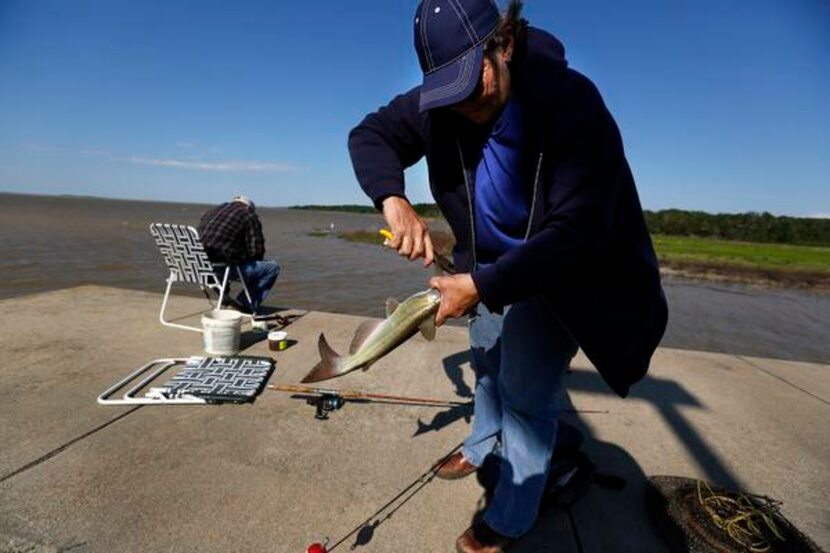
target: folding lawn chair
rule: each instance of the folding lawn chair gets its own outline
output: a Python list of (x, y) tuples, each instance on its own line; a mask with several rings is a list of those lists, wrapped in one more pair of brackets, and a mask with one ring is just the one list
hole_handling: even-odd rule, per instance
[[(160, 322), (164, 325), (193, 331), (202, 332), (202, 328), (175, 323), (165, 320), (164, 315), (173, 282), (179, 282), (197, 284), (205, 295), (212, 308), (216, 310), (221, 308), (223, 299), (228, 290), (231, 271), (235, 270), (250, 305), (253, 303), (242, 273), (238, 266), (224, 263), (212, 263), (209, 259), (196, 229), (191, 226), (162, 223), (152, 223), (150, 229), (165, 262), (170, 271), (159, 317)], [(214, 307), (207, 289), (214, 289), (220, 295)], [(223, 271), (222, 281), (217, 276), (218, 271)]]
[[(261, 391), (274, 370), (275, 364), (272, 358), (245, 356), (223, 357), (207, 357), (196, 356), (189, 358), (164, 358), (151, 361), (116, 383), (98, 396), (98, 403), (104, 405), (164, 405), (181, 404), (238, 403), (252, 402)], [(165, 384), (152, 386), (163, 373), (174, 367), (181, 370)], [(126, 390), (121, 397), (114, 397), (119, 390)]]

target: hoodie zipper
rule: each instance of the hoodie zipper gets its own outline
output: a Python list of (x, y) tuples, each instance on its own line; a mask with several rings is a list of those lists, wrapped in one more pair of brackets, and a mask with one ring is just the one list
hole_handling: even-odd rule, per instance
[(535, 174), (533, 190), (532, 201), (529, 213), (527, 227), (525, 235), (525, 242), (529, 238), (531, 230), (534, 212), (536, 207), (538, 187), (541, 167), (544, 153), (542, 151), (539, 155)]
[[(473, 262), (473, 268), (477, 267), (476, 251), (475, 228), (473, 206), (471, 189), (467, 173), (462, 150), (459, 140), (456, 138), (456, 143), (462, 168), (462, 172), (464, 179), (468, 202)], [(529, 211), (527, 227), (524, 238), (525, 242), (529, 238), (532, 226), (533, 218), (536, 206), (537, 200), (539, 180), (544, 153), (540, 152), (537, 163), (535, 172), (531, 206)]]
[(468, 202), (472, 249), (473, 263), (473, 271), (477, 267), (476, 250), (475, 229), (473, 205), (471, 189), (467, 173), (462, 150), (459, 140), (456, 138), (456, 143), (460, 159)]

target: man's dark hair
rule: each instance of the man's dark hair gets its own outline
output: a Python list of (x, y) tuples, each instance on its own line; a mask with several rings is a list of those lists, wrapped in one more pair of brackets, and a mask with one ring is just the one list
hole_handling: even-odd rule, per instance
[(484, 51), (487, 56), (492, 58), (495, 53), (504, 48), (508, 41), (512, 36), (514, 43), (514, 50), (518, 50), (522, 48), (525, 42), (528, 24), (527, 20), (521, 17), (521, 13), (524, 3), (520, 0), (510, 0), (507, 9), (502, 14), (496, 30), (493, 35), (486, 43)]

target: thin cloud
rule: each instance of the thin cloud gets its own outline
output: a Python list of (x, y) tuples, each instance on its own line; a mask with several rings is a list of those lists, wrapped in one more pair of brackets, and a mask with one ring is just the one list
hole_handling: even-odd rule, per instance
[[(134, 164), (190, 170), (236, 173), (283, 173), (296, 172), (297, 168), (291, 165), (279, 162), (261, 161), (226, 160), (204, 160), (191, 157), (181, 158), (164, 158), (140, 156), (113, 156), (111, 152), (105, 149), (93, 148), (65, 147), (32, 142), (27, 142), (20, 145), (25, 149), (33, 151), (51, 152), (63, 152), (93, 156), (109, 156), (111, 160)], [(176, 143), (177, 146), (186, 149), (197, 147), (198, 143), (181, 141)], [(211, 151), (216, 149), (211, 147)]]
[(181, 169), (222, 172), (252, 172), (256, 173), (275, 172), (296, 172), (296, 167), (281, 163), (257, 161), (200, 161), (165, 158), (152, 158), (136, 156), (125, 158), (128, 163)]
[(49, 151), (60, 152), (77, 153), (85, 155), (108, 155), (110, 152), (106, 150), (97, 148), (87, 148), (67, 147), (50, 145), (28, 142), (21, 144), (25, 149), (33, 151)]

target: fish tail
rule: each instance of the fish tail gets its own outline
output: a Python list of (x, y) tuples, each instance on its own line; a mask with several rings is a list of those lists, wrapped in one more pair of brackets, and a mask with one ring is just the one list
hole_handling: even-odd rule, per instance
[(318, 363), (304, 378), (301, 382), (304, 383), (315, 382), (329, 379), (346, 373), (345, 367), (344, 358), (336, 353), (328, 344), (322, 332), (319, 337), (318, 346), (321, 360)]

